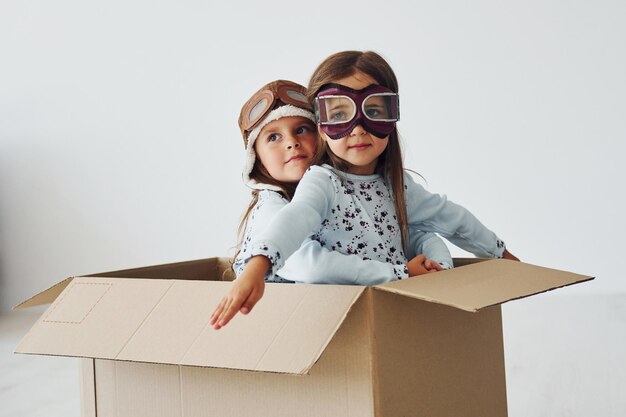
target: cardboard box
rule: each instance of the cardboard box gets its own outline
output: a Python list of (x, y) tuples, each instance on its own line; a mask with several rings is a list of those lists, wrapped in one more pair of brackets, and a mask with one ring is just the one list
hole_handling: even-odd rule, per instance
[(249, 316), (238, 315), (228, 326), (216, 332), (209, 324), (210, 314), (229, 287), (232, 274), (224, 257), (68, 278), (17, 307), (53, 303), (15, 349), (19, 353), (82, 357), (82, 414), (90, 417), (303, 416), (320, 417), (507, 416), (501, 303), (591, 279), (586, 276), (506, 260), (456, 261), (464, 265), (451, 270), (371, 287), (291, 284), (268, 284), (263, 299)]

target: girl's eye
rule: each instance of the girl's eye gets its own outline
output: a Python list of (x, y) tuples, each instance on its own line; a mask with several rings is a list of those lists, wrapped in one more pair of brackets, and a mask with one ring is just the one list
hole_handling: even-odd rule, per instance
[(267, 141), (270, 142), (274, 142), (278, 140), (279, 139), (279, 135), (275, 133), (273, 134), (272, 134), (267, 137)]
[(366, 115), (371, 118), (381, 118), (381, 117), (384, 113), (384, 111), (379, 107), (368, 107), (370, 108), (366, 108)]
[(346, 119), (346, 113), (342, 111), (338, 111), (331, 114), (331, 119), (335, 121), (342, 121)]
[(311, 131), (311, 129), (309, 126), (305, 125), (298, 127), (296, 131), (297, 134), (301, 134), (306, 133)]

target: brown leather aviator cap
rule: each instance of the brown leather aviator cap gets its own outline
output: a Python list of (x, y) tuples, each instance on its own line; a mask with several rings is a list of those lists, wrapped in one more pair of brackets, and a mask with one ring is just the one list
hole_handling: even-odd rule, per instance
[(238, 122), (244, 141), (244, 145), (247, 146), (248, 138), (251, 132), (265, 117), (270, 112), (276, 108), (286, 105), (292, 105), (312, 112), (313, 108), (309, 103), (306, 97), (306, 88), (299, 84), (285, 80), (276, 80), (265, 85), (250, 98), (243, 106), (240, 114)]

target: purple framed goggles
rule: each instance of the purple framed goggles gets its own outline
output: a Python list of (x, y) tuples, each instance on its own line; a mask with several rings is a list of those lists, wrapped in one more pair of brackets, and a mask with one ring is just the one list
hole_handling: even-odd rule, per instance
[(332, 139), (338, 139), (347, 136), (359, 122), (366, 131), (381, 139), (386, 137), (392, 132), (399, 117), (399, 95), (386, 87), (374, 84), (360, 90), (356, 90), (337, 84), (325, 84), (319, 91), (315, 99), (315, 113), (317, 122), (324, 133)]

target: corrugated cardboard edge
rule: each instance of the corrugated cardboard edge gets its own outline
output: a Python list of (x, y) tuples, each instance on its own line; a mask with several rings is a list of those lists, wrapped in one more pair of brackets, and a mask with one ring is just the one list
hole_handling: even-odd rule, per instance
[(451, 307), (474, 313), (480, 310), (479, 309), (456, 304), (452, 303), (447, 303), (440, 300), (422, 295), (415, 294), (410, 292), (404, 291), (391, 287), (392, 288), (384, 287), (373, 287), (374, 290), (376, 290), (394, 294), (411, 298), (431, 303), (445, 305)]
[(367, 322), (370, 347), (370, 363), (372, 379), (371, 389), (372, 389), (373, 406), (374, 416), (378, 417), (382, 416), (380, 401), (380, 393), (378, 369), (379, 367), (377, 358), (378, 356), (377, 346), (375, 342), (375, 330), (373, 293), (371, 289), (366, 292), (367, 296), (366, 300), (368, 304), (367, 315)]
[(57, 283), (45, 290), (38, 293), (26, 300), (14, 306), (13, 309), (20, 309), (43, 305), (52, 303), (63, 291), (71, 282), (75, 277), (69, 277)]
[[(24, 301), (14, 306), (13, 310), (33, 307), (52, 303), (69, 284), (75, 277), (103, 277), (110, 278), (114, 277), (127, 278), (141, 278), (180, 279), (173, 274), (167, 272), (163, 275), (162, 271), (167, 271), (184, 266), (188, 267), (208, 262), (210, 262), (215, 270), (223, 270), (219, 278), (222, 281), (232, 281), (235, 277), (231, 265), (230, 258), (224, 257), (215, 257), (211, 258), (200, 259), (148, 266), (104, 272), (86, 275), (78, 275), (69, 277), (36, 294)], [(159, 271), (158, 276), (153, 276), (155, 270)], [(150, 274), (143, 274), (148, 271)]]
[(97, 417), (96, 407), (97, 408), (96, 388), (95, 365), (95, 359), (81, 359), (80, 362), (81, 384), (81, 399), (80, 403), (81, 407), (81, 417)]
[(476, 263), (484, 262), (493, 259), (491, 258), (469, 258), (465, 257), (467, 258), (453, 258), (453, 263), (455, 268), (473, 264)]
[(444, 305), (466, 311), (474, 313), (489, 307), (497, 305), (501, 305), (508, 302), (533, 296), (538, 294), (550, 292), (556, 289), (563, 288), (573, 285), (593, 280), (596, 277), (577, 274), (575, 274), (580, 276), (580, 279), (563, 285), (559, 285), (516, 297), (512, 297), (500, 302), (498, 302), (483, 306), (478, 308), (454, 303), (448, 303), (441, 300), (410, 292), (401, 290), (393, 287), (374, 286), (373, 289), (387, 292), (432, 303)]
[[(213, 281), (232, 281), (234, 278), (234, 272), (231, 267), (231, 259), (226, 257), (214, 257), (208, 258), (153, 265), (120, 270), (110, 271), (80, 276), (85, 277), (103, 277), (112, 278), (116, 277), (131, 278), (156, 279), (163, 279), (176, 278), (170, 271), (175, 270), (179, 271), (185, 268), (193, 268), (199, 265), (210, 264), (212, 269), (217, 271), (224, 270), (219, 278)], [(188, 277), (178, 277), (178, 279), (192, 279)]]

